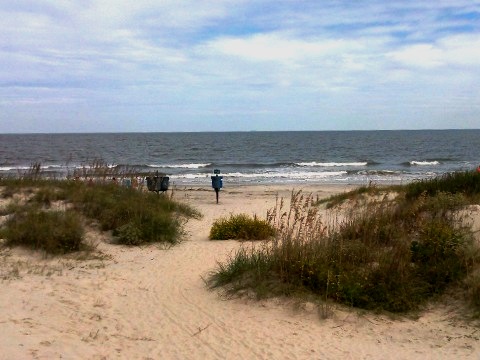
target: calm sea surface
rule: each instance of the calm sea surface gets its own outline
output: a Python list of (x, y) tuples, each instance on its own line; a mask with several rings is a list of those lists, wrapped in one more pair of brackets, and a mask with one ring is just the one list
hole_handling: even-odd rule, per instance
[(51, 176), (62, 177), (73, 174), (74, 169), (87, 168), (99, 160), (120, 173), (126, 169), (144, 172), (158, 172), (169, 175), (173, 184), (208, 184), (214, 169), (219, 169), (224, 177), (224, 184), (303, 183), (365, 184), (371, 181), (379, 183), (401, 183), (454, 171), (473, 169), (480, 165), (480, 130), (422, 130), (418, 131), (358, 131), (336, 132), (268, 132), (196, 133), (128, 133), (104, 134), (0, 134), (0, 176), (11, 174), (22, 174), (34, 163), (41, 163), (43, 170)]

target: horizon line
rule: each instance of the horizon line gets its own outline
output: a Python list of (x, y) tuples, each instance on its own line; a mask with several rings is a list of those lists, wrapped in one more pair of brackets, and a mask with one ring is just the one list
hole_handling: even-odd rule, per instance
[(100, 134), (168, 134), (191, 133), (249, 133), (256, 132), (260, 133), (287, 132), (373, 132), (408, 131), (459, 131), (480, 130), (480, 128), (446, 128), (438, 129), (426, 128), (424, 129), (362, 129), (340, 130), (235, 130), (231, 131), (223, 130), (215, 131), (217, 130), (197, 131), (104, 131), (66, 132), (8, 132), (0, 133), (0, 135), (77, 135)]

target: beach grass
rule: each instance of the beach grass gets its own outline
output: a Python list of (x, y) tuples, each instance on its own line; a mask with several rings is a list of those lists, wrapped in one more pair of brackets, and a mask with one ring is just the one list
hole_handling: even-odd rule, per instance
[[(365, 190), (351, 192), (351, 196), (342, 193), (340, 200), (336, 201), (330, 223), (326, 223), (319, 210), (318, 203), (312, 196), (296, 192), (292, 193), (289, 209), (285, 209), (283, 200), (277, 201), (276, 207), (269, 212), (268, 219), (275, 229), (274, 239), (254, 248), (242, 247), (224, 263), (219, 263), (207, 282), (211, 288), (223, 286), (229, 294), (240, 294), (246, 291), (253, 291), (257, 297), (286, 296), (312, 294), (323, 300), (329, 300), (350, 306), (366, 309), (394, 312), (406, 312), (418, 309), (428, 301), (437, 298), (448, 289), (453, 287), (463, 292), (478, 313), (479, 275), (480, 253), (470, 228), (466, 226), (460, 211), (477, 198), (477, 188), (470, 182), (477, 174), (459, 174), (431, 180), (434, 186), (427, 181), (395, 188), (395, 197), (389, 196), (391, 192), (375, 192), (375, 196), (358, 198)], [(439, 190), (432, 192), (427, 191), (431, 186)]]
[(270, 238), (274, 235), (275, 231), (272, 225), (265, 220), (260, 219), (256, 216), (251, 217), (251, 216), (244, 214), (232, 214), (228, 217), (223, 217), (215, 220), (210, 230), (209, 238), (212, 240), (226, 240), (230, 239), (247, 240), (262, 240)]
[(112, 231), (116, 243), (128, 245), (138, 245), (148, 243), (163, 243), (171, 245), (179, 242), (183, 235), (183, 226), (186, 219), (201, 216), (199, 212), (190, 206), (174, 201), (171, 197), (124, 187), (110, 181), (91, 182), (76, 180), (63, 180), (47, 179), (36, 176), (28, 176), (20, 178), (0, 179), (1, 195), (4, 199), (10, 199), (9, 205), (1, 211), (10, 217), (2, 227), (1, 234), (6, 240), (6, 244), (12, 246), (19, 245), (40, 248), (52, 253), (75, 251), (79, 250), (83, 243), (81, 231), (83, 221), (95, 222), (104, 231)]
[(77, 210), (89, 218), (97, 220), (104, 231), (112, 230), (118, 243), (130, 245), (138, 245), (143, 243), (160, 242), (174, 244), (178, 242), (182, 234), (182, 221), (187, 218), (201, 216), (198, 212), (191, 207), (174, 201), (169, 197), (149, 192), (143, 192), (109, 183), (90, 186), (83, 184), (74, 190), (69, 197)]
[(11, 217), (7, 220), (1, 233), (6, 240), (6, 246), (22, 246), (37, 250), (43, 250), (48, 253), (53, 254), (62, 254), (81, 250), (85, 250), (89, 247), (84, 243), (84, 231), (81, 220), (76, 212), (71, 210), (63, 211), (44, 211), (37, 206), (26, 206), (18, 207)]
[(463, 172), (458, 172), (448, 173), (436, 178), (425, 180), (416, 181), (406, 185), (405, 188), (405, 196), (408, 198), (416, 198), (425, 192), (429, 196), (433, 196), (441, 192), (454, 194), (461, 193), (467, 196), (472, 200), (478, 202), (480, 199), (480, 172), (476, 171), (467, 171)]

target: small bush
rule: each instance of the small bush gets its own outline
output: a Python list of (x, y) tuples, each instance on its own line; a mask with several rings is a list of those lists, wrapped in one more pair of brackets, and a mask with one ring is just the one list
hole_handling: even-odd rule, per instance
[(145, 243), (160, 242), (164, 243), (175, 244), (179, 241), (181, 233), (181, 224), (179, 218), (167, 213), (155, 212), (147, 212), (139, 216), (136, 216), (123, 225), (118, 227), (113, 230), (113, 235), (116, 237), (117, 243), (127, 245), (140, 245)]
[(274, 235), (274, 229), (267, 221), (259, 219), (255, 216), (253, 218), (245, 214), (232, 215), (228, 218), (221, 218), (216, 220), (211, 227), (209, 239), (214, 240), (240, 239), (245, 240), (258, 240), (267, 239)]
[(418, 241), (412, 241), (411, 245), (412, 261), (419, 276), (426, 284), (428, 287), (427, 291), (434, 293), (439, 293), (444, 290), (448, 284), (459, 279), (463, 275), (465, 275), (467, 269), (463, 254), (466, 242), (467, 241), (464, 234), (450, 223), (438, 219), (434, 219), (422, 226), (419, 230)]
[(118, 243), (128, 245), (139, 245), (143, 243), (162, 242), (173, 244), (178, 242), (183, 232), (181, 217), (200, 217), (199, 213), (189, 206), (177, 203), (166, 197), (151, 193), (145, 193), (112, 184), (89, 186), (80, 183), (69, 197), (77, 209), (84, 213), (87, 217), (97, 220), (103, 230), (112, 230)]
[(117, 228), (112, 234), (117, 237), (118, 244), (131, 245), (138, 245), (142, 244), (143, 240), (142, 230), (141, 227), (131, 222)]
[(31, 207), (25, 210), (17, 212), (6, 222), (3, 234), (7, 240), (7, 246), (23, 246), (35, 249), (40, 249), (44, 250), (48, 253), (55, 254), (67, 253), (80, 250), (82, 246), (84, 232), (81, 222), (77, 214), (72, 211), (44, 211), (35, 207)]

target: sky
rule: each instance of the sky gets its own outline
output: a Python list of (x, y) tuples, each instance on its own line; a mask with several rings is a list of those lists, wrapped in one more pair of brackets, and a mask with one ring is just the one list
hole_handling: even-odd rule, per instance
[(356, 1), (308, 0), (0, 0), (0, 133), (232, 131), (315, 130), (463, 129), (480, 128), (480, 0), (360, 0)]

